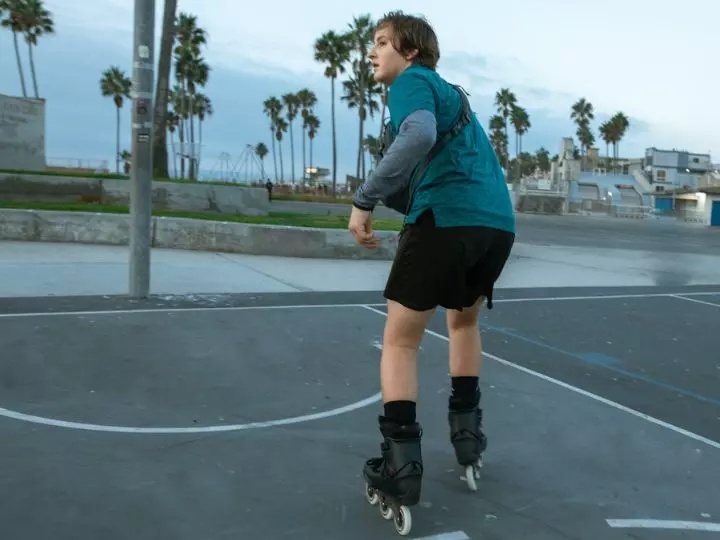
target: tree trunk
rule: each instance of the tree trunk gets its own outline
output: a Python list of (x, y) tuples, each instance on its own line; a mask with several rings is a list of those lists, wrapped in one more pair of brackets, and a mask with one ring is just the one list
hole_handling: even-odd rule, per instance
[(277, 185), (278, 181), (278, 162), (277, 157), (276, 142), (273, 125), (272, 126), (272, 122), (270, 128), (271, 133), (271, 137), (273, 157), (274, 164), (275, 182)]
[(190, 133), (190, 137), (189, 137), (191, 149), (190, 156), (191, 156), (189, 169), (190, 171), (190, 180), (197, 181), (197, 158), (196, 154), (194, 126), (195, 126), (195, 120), (193, 108), (194, 96), (191, 95), (190, 100), (189, 127)]
[(283, 158), (281, 141), (278, 141), (278, 147), (280, 162), (280, 178), (282, 184), (284, 181), (284, 177)]
[[(154, 118), (153, 154), (153, 177), (169, 178), (167, 144), (167, 127), (169, 81), (171, 68), (172, 50), (175, 34), (175, 17), (177, 6), (177, 0), (165, 0), (160, 52), (159, 54), (156, 91), (155, 95)], [(173, 165), (175, 158), (173, 149)]]
[(120, 175), (120, 107), (116, 107), (116, 173)]
[(333, 196), (336, 196), (337, 174), (337, 147), (336, 126), (335, 103), (335, 77), (331, 77), (331, 113), (332, 129), (333, 167), (332, 192)]
[(309, 140), (309, 167), (312, 168), (313, 166), (313, 140), (311, 137)]
[(20, 54), (19, 50), (18, 37), (18, 32), (13, 32), (14, 45), (15, 49), (17, 63), (20, 77), (22, 93), (24, 98), (27, 98), (27, 93), (24, 75)]
[(294, 147), (293, 126), (293, 120), (288, 123), (290, 135), (291, 157), (291, 176), (292, 182), (294, 185), (295, 181), (294, 156)]
[(203, 132), (202, 127), (203, 123), (202, 119), (198, 118), (198, 129), (199, 135), (198, 146), (198, 150), (196, 162), (196, 177), (199, 178), (199, 172), (202, 152)]
[(305, 182), (307, 164), (306, 159), (306, 128), (303, 123), (302, 130), (302, 169), (301, 182), (304, 186)]
[[(171, 131), (170, 136), (172, 155), (173, 173), (176, 178), (177, 176), (177, 170), (176, 153), (175, 146), (174, 135)], [(165, 178), (170, 176), (169, 175), (161, 177), (161, 178)], [(165, 152), (165, 156), (167, 156), (167, 152)]]
[(37, 86), (36, 73), (34, 63), (33, 50), (33, 45), (28, 42), (29, 59), (30, 63), (31, 73), (35, 97), (37, 99), (39, 99), (38, 84)]

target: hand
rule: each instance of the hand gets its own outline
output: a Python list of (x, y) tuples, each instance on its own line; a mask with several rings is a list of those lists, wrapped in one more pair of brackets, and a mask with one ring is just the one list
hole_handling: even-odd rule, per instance
[(353, 206), (349, 221), (348, 227), (358, 244), (368, 249), (378, 248), (379, 244), (379, 240), (372, 230), (371, 212), (362, 210)]

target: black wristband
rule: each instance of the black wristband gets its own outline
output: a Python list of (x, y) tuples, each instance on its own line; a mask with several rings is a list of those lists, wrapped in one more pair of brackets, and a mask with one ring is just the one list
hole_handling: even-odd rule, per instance
[(357, 208), (364, 211), (368, 211), (372, 212), (374, 210), (374, 206), (364, 206), (360, 204), (355, 201), (353, 201), (352, 205), (356, 208)]

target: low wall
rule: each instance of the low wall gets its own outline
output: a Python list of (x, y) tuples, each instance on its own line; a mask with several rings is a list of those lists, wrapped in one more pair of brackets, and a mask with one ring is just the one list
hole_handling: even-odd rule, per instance
[[(118, 179), (85, 178), (64, 176), (14, 174), (0, 173), (0, 199), (12, 201), (31, 202), (100, 202), (106, 204), (129, 205), (131, 181)], [(154, 209), (194, 212), (252, 215), (267, 215), (270, 207), (266, 188), (261, 188), (211, 185), (202, 183), (180, 183), (152, 181), (152, 204)]]
[[(377, 233), (382, 242), (379, 248), (370, 251), (357, 245), (349, 231), (341, 229), (321, 229), (162, 217), (152, 217), (151, 247), (178, 249), (311, 258), (392, 260), (397, 246), (397, 232), (381, 231)], [(130, 215), (124, 214), (88, 213), (6, 209), (0, 209), (0, 240), (55, 242), (66, 242), (113, 245), (129, 245), (130, 233)]]
[(531, 194), (522, 194), (517, 196), (517, 202), (515, 206), (518, 212), (529, 213), (558, 214), (564, 214), (565, 199), (557, 196), (547, 196)]

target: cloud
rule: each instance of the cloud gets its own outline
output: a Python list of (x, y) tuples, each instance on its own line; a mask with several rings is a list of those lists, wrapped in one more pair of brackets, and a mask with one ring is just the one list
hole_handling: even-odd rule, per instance
[[(561, 137), (574, 135), (575, 127), (569, 118), (571, 104), (583, 96), (595, 105), (595, 127), (620, 109), (631, 118), (631, 128), (621, 146), (622, 155), (642, 155), (646, 146), (683, 147), (698, 152), (720, 147), (716, 91), (720, 84), (716, 70), (708, 69), (708, 59), (719, 50), (710, 22), (719, 8), (705, 6), (707, 16), (691, 23), (663, 10), (653, 10), (653, 25), (640, 24), (648, 7), (657, 5), (641, 0), (623, 6), (623, 25), (615, 17), (616, 0), (589, 14), (570, 0), (554, 0), (553, 8), (526, 0), (468, 7), (462, 18), (430, 0), (399, 0), (396, 7), (429, 16), (441, 38), (440, 74), (467, 88), (480, 118), (488, 118), (494, 112), (493, 97), (498, 88), (510, 87), (529, 112), (533, 125), (522, 146), (528, 151), (543, 145), (555, 154)], [(184, 0), (179, 9), (197, 14), (200, 25), (208, 30), (210, 39), (206, 55), (213, 69), (206, 93), (213, 99), (216, 115), (205, 124), (204, 168), (211, 168), (223, 151), (239, 158), (245, 145), (263, 141), (270, 146), (268, 122), (261, 112), (264, 98), (307, 87), (318, 94), (317, 113), (322, 123), (314, 152), (317, 164), (331, 166), (329, 81), (322, 76), (322, 66), (313, 60), (312, 42), (326, 29), (343, 29), (354, 14), (345, 7), (318, 0), (302, 3), (285, 0), (255, 5), (252, 12), (244, 5), (228, 0)], [(114, 158), (114, 111), (111, 100), (101, 98), (97, 84), (102, 70), (116, 63), (130, 73), (133, 20), (132, 2), (125, 0), (47, 0), (48, 8), (54, 12), (58, 35), (42, 39), (35, 56), (41, 92), (48, 98), (48, 155), (55, 156)], [(338, 103), (339, 179), (354, 172), (358, 122), (354, 113)], [(2, 54), (0, 58), (0, 92), (16, 94), (19, 88), (13, 54)], [(387, 9), (384, 1), (366, 0), (362, 8), (377, 18)], [(123, 110), (122, 148), (129, 148), (129, 110)], [(156, 1), (156, 55), (159, 47), (163, 2)], [(0, 51), (13, 50), (9, 32), (0, 33)], [(300, 129), (296, 129), (296, 170), (300, 172)], [(700, 0), (687, 0), (685, 7), (691, 11), (699, 6)], [(368, 133), (378, 132), (377, 120), (365, 128)], [(285, 164), (289, 164), (289, 149), (286, 143)]]

